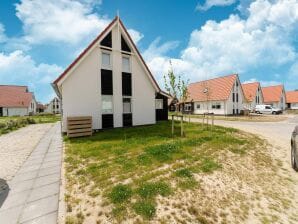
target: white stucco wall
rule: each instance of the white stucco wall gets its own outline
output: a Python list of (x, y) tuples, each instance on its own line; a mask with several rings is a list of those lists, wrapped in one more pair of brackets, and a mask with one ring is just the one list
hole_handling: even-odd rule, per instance
[[(103, 50), (98, 45), (75, 69), (63, 82), (61, 87), (62, 99), (63, 121), (63, 131), (66, 131), (66, 120), (68, 116), (92, 116), (93, 120), (92, 129), (102, 129), (101, 114), (101, 73), (101, 54)], [(132, 109), (133, 125), (138, 125), (151, 124), (155, 123), (155, 90), (146, 73), (143, 67), (135, 54), (130, 56), (131, 60), (132, 80)], [(122, 58), (120, 41), (121, 40), (117, 34), (118, 30), (117, 26), (113, 28), (112, 33), (113, 50), (110, 51), (111, 55), (113, 76), (113, 103), (114, 127), (122, 127), (122, 116), (123, 112), (122, 93)]]
[(291, 103), (290, 108), (291, 109), (298, 109), (298, 103)]
[[(194, 114), (200, 114), (207, 113), (207, 112), (216, 114), (221, 115), (225, 115), (225, 106), (226, 102), (224, 101), (211, 101), (207, 102), (194, 102)], [(219, 103), (221, 105), (221, 109), (212, 109), (212, 104), (214, 103)], [(200, 105), (200, 108), (197, 108), (198, 105)]]
[[(61, 105), (60, 101), (56, 96), (54, 99), (50, 101), (50, 102), (46, 107), (45, 111), (43, 112), (50, 113), (54, 114), (61, 113)], [(58, 104), (58, 109), (57, 107)]]
[(3, 110), (3, 116), (22, 116), (29, 115), (28, 110), (28, 108), (5, 108), (5, 107), (1, 110)]
[(256, 96), (260, 97), (259, 98), (259, 103), (257, 103), (256, 98), (256, 97), (250, 102), (244, 103), (244, 106), (248, 109), (252, 110), (255, 109), (256, 105), (259, 105), (264, 104), (263, 95), (259, 86), (259, 92), (257, 89), (256, 94)]
[[(241, 86), (239, 79), (238, 81), (238, 86), (236, 86), (236, 80), (235, 82), (231, 92), (227, 101), (226, 102), (225, 112), (228, 116), (229, 115), (233, 114), (233, 109), (235, 109), (235, 115), (236, 113), (237, 108), (239, 113), (240, 113), (240, 111), (244, 109), (244, 103), (245, 105), (244, 97)], [(233, 102), (233, 91), (235, 94), (235, 102)], [(236, 102), (236, 93), (238, 93), (238, 102)]]

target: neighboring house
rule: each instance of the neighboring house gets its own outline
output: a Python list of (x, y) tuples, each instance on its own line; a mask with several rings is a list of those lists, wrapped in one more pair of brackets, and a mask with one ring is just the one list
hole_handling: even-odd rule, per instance
[(242, 88), (239, 78), (237, 74), (233, 74), (227, 76), (221, 77), (199, 82), (193, 83), (188, 86), (188, 92), (189, 96), (187, 101), (184, 105), (184, 111), (196, 114), (211, 113), (221, 115), (240, 114), (243, 109), (243, 103), (246, 103)]
[(46, 106), (39, 102), (37, 102), (36, 109), (36, 113), (43, 113), (45, 111), (46, 107)]
[(36, 104), (37, 104), (33, 93), (29, 91), (27, 86), (5, 85), (0, 85), (0, 116), (20, 116), (31, 115), (36, 113)]
[(45, 111), (46, 113), (59, 114), (61, 113), (61, 102), (58, 97), (54, 97), (50, 102), (50, 103), (46, 105)]
[(290, 109), (298, 109), (298, 90), (294, 91), (287, 91), (286, 94), (286, 98), (287, 108)]
[(285, 92), (284, 87), (283, 85), (278, 85), (274, 86), (262, 87), (262, 91), (264, 99), (264, 104), (272, 105), (273, 107), (282, 109), (283, 111), (286, 107), (286, 96)]
[(92, 129), (98, 129), (153, 124), (158, 120), (167, 120), (168, 116), (168, 108), (167, 101), (168, 95), (162, 92), (127, 31), (119, 17), (116, 17), (104, 30), (54, 82), (53, 87), (58, 95), (62, 102), (63, 131), (66, 132), (67, 117), (78, 116), (92, 116)]
[(178, 107), (179, 101), (178, 102), (177, 98), (175, 98), (171, 96), (168, 98), (168, 109), (171, 113), (172, 112), (176, 111), (176, 107)]
[(246, 109), (252, 110), (254, 109), (256, 105), (263, 104), (263, 96), (261, 87), (259, 82), (255, 82), (251, 83), (248, 83), (242, 84), (242, 88), (247, 102), (243, 106), (247, 108)]

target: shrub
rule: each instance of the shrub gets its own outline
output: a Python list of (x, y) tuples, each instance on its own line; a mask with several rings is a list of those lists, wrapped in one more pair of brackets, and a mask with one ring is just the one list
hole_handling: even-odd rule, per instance
[(130, 187), (126, 185), (120, 184), (117, 185), (112, 188), (111, 194), (110, 192), (109, 196), (110, 200), (114, 203), (122, 203), (129, 200), (131, 197), (133, 192), (132, 191)]

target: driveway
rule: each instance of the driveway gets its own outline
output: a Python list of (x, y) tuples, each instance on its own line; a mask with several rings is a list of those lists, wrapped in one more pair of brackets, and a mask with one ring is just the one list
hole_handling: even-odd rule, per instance
[[(28, 132), (30, 129), (20, 129), (21, 135), (17, 132), (13, 132), (8, 136), (1, 137), (0, 142), (4, 139), (9, 138), (11, 142), (9, 146), (4, 150), (0, 150), (5, 154), (8, 161), (13, 161), (13, 156), (19, 157), (16, 161), (20, 164), (24, 159), (24, 162), (15, 174), (14, 172), (16, 168), (12, 166), (13, 169), (8, 169), (10, 174), (3, 177), (6, 178), (8, 186), (5, 192), (0, 194), (0, 223), (11, 224), (23, 223), (25, 224), (34, 223), (53, 224), (57, 223), (58, 208), (60, 185), (61, 179), (60, 175), (61, 171), (62, 155), (62, 141), (60, 129), (60, 123), (55, 124), (39, 126), (32, 125), (28, 127), (39, 129), (43, 131), (37, 134), (34, 129)], [(20, 148), (20, 142), (17, 138), (13, 139), (13, 135), (21, 137), (23, 144)], [(8, 178), (13, 174), (14, 178)], [(0, 159), (4, 160), (3, 155)], [(15, 148), (12, 146), (15, 142)], [(9, 165), (12, 163), (3, 163)], [(4, 171), (2, 164), (0, 165)], [(23, 133), (24, 130), (28, 131)]]

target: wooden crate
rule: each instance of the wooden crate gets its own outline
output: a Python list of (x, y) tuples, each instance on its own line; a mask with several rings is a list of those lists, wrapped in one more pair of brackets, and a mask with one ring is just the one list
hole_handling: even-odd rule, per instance
[(67, 136), (70, 137), (74, 137), (91, 136), (92, 134), (92, 117), (90, 116), (79, 116), (77, 117), (67, 117)]

